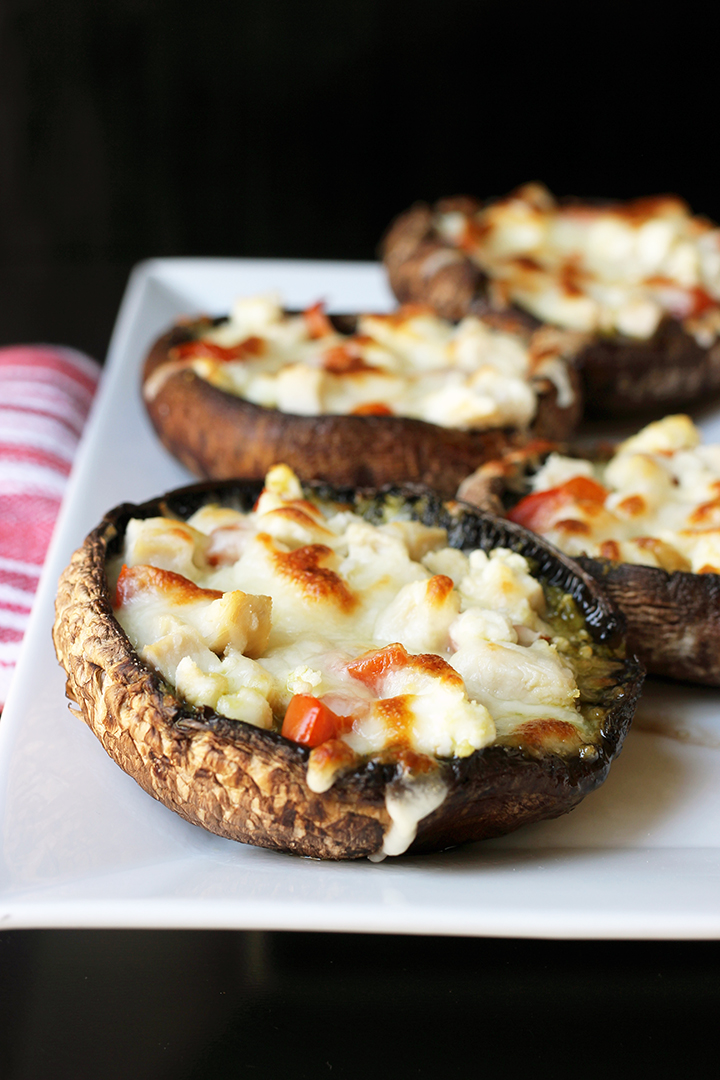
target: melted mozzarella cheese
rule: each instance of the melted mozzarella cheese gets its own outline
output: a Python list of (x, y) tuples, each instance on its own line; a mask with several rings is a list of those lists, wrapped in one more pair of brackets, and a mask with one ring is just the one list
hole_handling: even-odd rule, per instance
[(468, 571), (459, 584), (458, 588), (467, 605), (473, 604), (505, 614), (514, 622), (536, 630), (543, 625), (540, 616), (544, 610), (544, 597), (542, 586), (531, 574), (526, 560), (518, 554), (504, 549), (498, 549), (488, 554), (480, 549), (471, 552), (468, 561)]
[[(570, 667), (555, 647), (544, 619), (544, 597), (523, 556), (505, 550), (465, 553), (447, 547), (446, 531), (401, 519), (374, 527), (347, 509), (307, 503), (295, 476), (283, 465), (268, 473), (265, 491), (249, 514), (206, 505), (185, 524), (162, 518), (134, 520), (128, 528), (124, 549), (109, 572), (117, 577), (116, 615), (141, 657), (160, 672), (188, 702), (264, 728), (279, 726), (294, 695), (309, 694), (349, 721), (339, 738), (311, 751), (307, 776), (312, 791), (328, 790), (341, 769), (369, 756), (405, 751), (432, 760), (467, 756), (528, 719), (568, 718), (581, 729), (584, 721), (574, 704), (578, 694)], [(412, 840), (420, 807), (434, 808), (443, 784), (436, 776), (407, 794), (388, 793), (388, 810), (394, 823), (384, 850), (390, 854)], [(226, 540), (236, 531), (241, 542)]]
[(720, 446), (702, 446), (698, 430), (687, 416), (677, 414), (652, 423), (620, 445), (612, 459), (603, 465), (552, 454), (532, 479), (533, 492), (555, 491), (574, 477), (590, 477), (608, 491), (603, 503), (579, 498), (563, 499), (543, 513), (543, 522), (536, 529), (570, 555), (586, 554), (671, 570), (720, 572)]
[[(197, 356), (189, 344), (183, 346), (183, 357), (161, 366), (146, 384), (144, 394), (151, 400), (170, 373), (188, 364), (202, 378), (257, 405), (299, 415), (348, 414), (378, 411), (430, 422), (441, 426), (474, 429), (501, 426), (527, 427), (536, 417), (538, 394), (554, 383), (561, 408), (572, 404), (573, 392), (567, 362), (580, 343), (567, 336), (528, 336), (528, 340), (495, 328), (472, 316), (455, 325), (422, 308), (406, 307), (391, 315), (360, 315), (355, 335), (337, 333), (328, 320), (312, 308), (304, 315), (286, 316), (276, 299), (265, 296), (238, 300), (228, 321), (208, 330), (196, 343)], [(226, 360), (203, 354), (203, 344), (230, 351)], [(234, 360), (232, 352), (251, 339), (253, 348)]]
[(384, 836), (381, 852), (370, 856), (370, 861), (379, 862), (387, 856), (399, 855), (406, 851), (416, 836), (418, 823), (440, 806), (444, 800), (447, 793), (447, 784), (437, 775), (417, 778), (412, 784), (402, 784), (389, 788), (386, 797), (386, 805), (392, 824)]
[(703, 219), (692, 216), (682, 200), (668, 196), (600, 207), (583, 204), (559, 205), (542, 185), (530, 184), (472, 214), (454, 210), (436, 215), (437, 232), (449, 243), (463, 249), (491, 278), (499, 296), (517, 303), (545, 321), (580, 332), (617, 332), (637, 339), (651, 338), (664, 314), (685, 321), (686, 329), (706, 348), (720, 335), (720, 230)]
[(451, 578), (441, 575), (433, 576), (402, 586), (393, 599), (375, 621), (374, 636), (377, 642), (387, 644), (400, 640), (411, 652), (443, 652), (447, 649), (449, 640), (449, 629), (460, 613), (461, 597), (455, 589)]

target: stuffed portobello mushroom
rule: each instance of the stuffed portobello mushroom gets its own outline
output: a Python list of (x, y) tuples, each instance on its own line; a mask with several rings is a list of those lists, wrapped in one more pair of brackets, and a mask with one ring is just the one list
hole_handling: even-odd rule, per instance
[(711, 685), (720, 685), (720, 446), (702, 445), (699, 431), (686, 415), (674, 415), (652, 423), (619, 445), (571, 450), (548, 443), (534, 443), (482, 467), (461, 484), (458, 495), (535, 531), (575, 559), (600, 582), (610, 599), (621, 609), (627, 621), (629, 649), (636, 651), (650, 673)]
[(504, 198), (483, 204), (469, 196), (443, 200), (432, 206), (420, 202), (394, 220), (382, 242), (382, 254), (393, 290), (401, 302), (428, 302), (444, 317), (458, 319), (470, 312), (521, 311), (530, 325), (548, 324), (586, 335), (578, 358), (587, 410), (600, 415), (630, 415), (640, 410), (665, 412), (720, 389), (720, 228), (695, 215), (676, 196), (657, 196), (619, 204), (555, 199), (541, 184), (527, 184)]
[(303, 477), (342, 484), (379, 486), (389, 482), (423, 482), (450, 496), (466, 474), (528, 433), (563, 439), (572, 433), (583, 411), (577, 375), (569, 360), (577, 344), (576, 335), (527, 328), (510, 316), (483, 321), (471, 316), (457, 325), (438, 318), (428, 307), (408, 307), (392, 314), (327, 318), (320, 304), (291, 315), (272, 296), (241, 299), (227, 318), (182, 323), (161, 337), (148, 354), (143, 373), (143, 400), (153, 424), (164, 445), (196, 475), (213, 478), (249, 477), (261, 480), (270, 466), (282, 460)]
[(526, 823), (567, 813), (604, 780), (630, 722), (643, 677), (642, 667), (625, 655), (623, 622), (591, 577), (528, 531), (417, 486), (373, 491), (302, 484), (287, 466), (275, 466), (263, 483), (233, 481), (198, 484), (142, 505), (122, 505), (108, 514), (73, 557), (59, 583), (54, 639), (73, 709), (91, 727), (111, 757), (149, 793), (188, 820), (224, 837), (315, 858), (344, 859), (430, 851), (506, 833)]

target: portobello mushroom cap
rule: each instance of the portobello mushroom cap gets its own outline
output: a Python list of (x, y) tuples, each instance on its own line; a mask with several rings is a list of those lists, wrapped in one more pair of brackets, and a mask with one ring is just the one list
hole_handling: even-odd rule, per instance
[[(617, 333), (591, 336), (574, 361), (581, 375), (586, 412), (594, 416), (627, 417), (638, 413), (659, 414), (720, 391), (720, 339), (703, 348), (677, 318), (666, 315), (650, 338), (640, 340)], [(472, 197), (458, 196), (431, 205), (420, 201), (394, 219), (381, 241), (380, 250), (392, 290), (400, 303), (429, 303), (442, 318), (459, 319), (470, 313), (485, 317), (497, 309), (491, 280), (468, 255), (439, 235), (434, 223), (437, 211), (454, 209), (473, 214), (483, 205)], [(514, 305), (504, 308), (531, 328), (542, 325), (532, 314)]]
[[(465, 476), (480, 464), (522, 441), (528, 435), (516, 429), (495, 427), (482, 430), (451, 428), (397, 415), (299, 415), (257, 405), (213, 385), (190, 368), (168, 369), (169, 375), (158, 378), (158, 368), (172, 362), (172, 349), (195, 339), (225, 319), (202, 319), (175, 326), (154, 343), (145, 361), (142, 378), (145, 407), (162, 444), (194, 474), (203, 478), (228, 479), (239, 476), (261, 480), (273, 464), (283, 461), (300, 477), (342, 485), (379, 487), (390, 482), (424, 483), (449, 498)], [(569, 438), (582, 416), (580, 380), (572, 364), (567, 365), (573, 400), (568, 405), (559, 404), (557, 387), (548, 379), (539, 380), (538, 408), (531, 430), (534, 435), (554, 439)], [(349, 333), (355, 322), (351, 316), (338, 316), (331, 320), (338, 330)], [(513, 319), (504, 319), (504, 328), (527, 333), (525, 326)]]
[[(110, 512), (76, 552), (60, 580), (53, 636), (57, 654), (67, 673), (67, 691), (72, 711), (90, 726), (110, 756), (150, 794), (189, 821), (225, 837), (273, 849), (326, 859), (347, 859), (378, 854), (391, 821), (384, 797), (404, 780), (401, 766), (387, 754), (340, 775), (328, 791), (317, 795), (305, 782), (309, 750), (273, 732), (223, 717), (207, 707), (192, 707), (139, 658), (114, 616), (106, 573), (106, 560), (119, 552), (128, 520), (161, 515), (185, 519), (208, 501), (246, 511), (254, 505), (262, 485), (252, 481), (194, 485), (141, 505), (123, 504)], [(530, 532), (464, 504), (443, 502), (433, 493), (418, 487), (371, 492), (304, 485), (305, 497), (337, 498), (372, 522), (380, 522), (399, 506), (416, 521), (447, 527), (449, 545), (466, 549), (506, 546), (527, 556), (546, 589), (571, 596), (596, 653), (604, 658), (594, 675), (577, 675), (586, 716), (591, 715), (594, 733), (590, 745), (558, 747), (551, 722), (532, 739), (505, 738), (462, 758), (439, 760), (438, 769), (449, 790), (442, 804), (420, 822), (411, 852), (426, 852), (507, 833), (527, 823), (564, 814), (604, 780), (629, 726), (645, 672), (635, 659), (625, 659), (623, 621), (591, 577)]]
[[(657, 567), (614, 561), (604, 558), (579, 555), (572, 558), (600, 584), (607, 597), (623, 614), (626, 621), (628, 650), (638, 656), (649, 674), (720, 687), (720, 575), (679, 570), (669, 571)], [(536, 443), (516, 450), (502, 460), (487, 463), (460, 485), (458, 496), (489, 512), (500, 515), (506, 513), (530, 490), (528, 479), (552, 450), (572, 456), (606, 460), (611, 456), (608, 447), (599, 448), (595, 455), (587, 450), (547, 443)]]

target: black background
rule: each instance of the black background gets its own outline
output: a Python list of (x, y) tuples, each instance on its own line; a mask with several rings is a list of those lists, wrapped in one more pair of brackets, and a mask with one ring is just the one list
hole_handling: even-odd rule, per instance
[(595, 1079), (710, 1078), (717, 1075), (718, 966), (720, 942), (575, 942), (242, 932), (18, 931), (0, 934), (0, 989), (3, 993), (0, 1063), (6, 1080), (42, 1080), (68, 1077), (95, 1080), (200, 1080), (238, 1076), (271, 1080), (432, 1078), (551, 1077)]
[(674, 190), (697, 211), (720, 220), (720, 186), (717, 180), (717, 7), (676, 0), (673, 10), (619, 1), (509, 0), (23, 0), (4, 0), (0, 13), (0, 341), (51, 340), (83, 348), (102, 359), (129, 268), (144, 257), (186, 255), (373, 259), (380, 236), (393, 216), (416, 200), (469, 192), (482, 197), (503, 194), (521, 182), (540, 178), (559, 195), (627, 197)]
[[(191, 0), (5, 0), (0, 8), (0, 342), (47, 341), (75, 346), (103, 359), (130, 266), (145, 257), (185, 255), (371, 259), (390, 219), (415, 200), (465, 192), (498, 195), (529, 179), (542, 179), (558, 194), (628, 197), (674, 190), (697, 210), (719, 221), (717, 8), (677, 0), (672, 9), (631, 3), (426, 0)], [(222, 932), (25, 931), (0, 933), (0, 1070), (9, 1080), (53, 1076), (188, 1078), (211, 1076), (454, 1076), (467, 1071), (517, 1076), (544, 1065), (564, 1075), (604, 1076), (614, 1070), (686, 1076), (711, 1074), (720, 992), (718, 943), (549, 942)]]

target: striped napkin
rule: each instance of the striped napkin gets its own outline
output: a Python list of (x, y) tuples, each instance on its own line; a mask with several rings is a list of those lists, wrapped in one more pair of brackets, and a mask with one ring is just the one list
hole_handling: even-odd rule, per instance
[(45, 557), (79, 440), (99, 380), (100, 368), (95, 361), (74, 350), (48, 346), (16, 346), (0, 348), (0, 711), (5, 703)]

